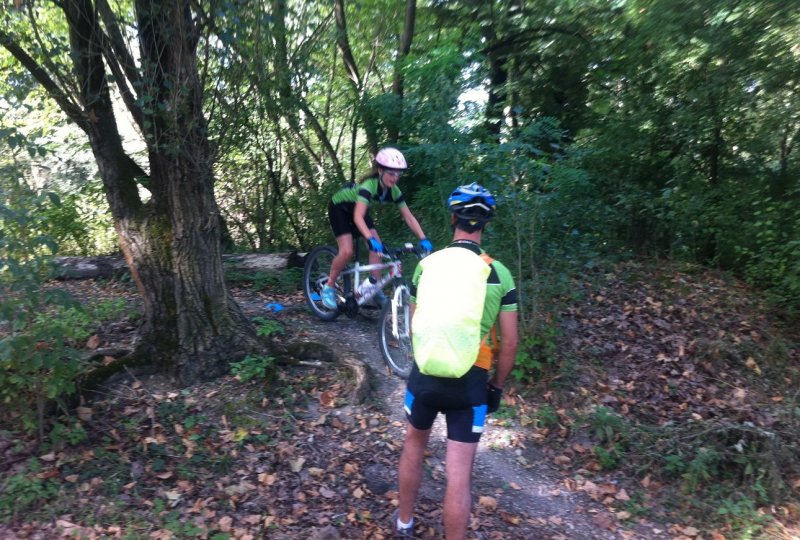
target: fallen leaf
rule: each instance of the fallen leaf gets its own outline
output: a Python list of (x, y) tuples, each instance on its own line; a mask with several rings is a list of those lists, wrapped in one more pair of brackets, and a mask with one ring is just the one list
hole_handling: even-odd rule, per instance
[(278, 480), (275, 474), (261, 473), (257, 476), (260, 483), (270, 486), (274, 484)]
[(760, 368), (757, 363), (752, 357), (748, 357), (745, 362), (745, 365), (750, 369), (760, 376), (762, 373)]
[(360, 499), (364, 496), (364, 491), (360, 488), (362, 487), (357, 487), (352, 493), (355, 498)]
[(218, 521), (218, 525), (219, 529), (223, 532), (229, 532), (231, 531), (233, 519), (229, 516), (224, 516)]
[(490, 511), (494, 511), (497, 507), (497, 501), (494, 497), (488, 496), (479, 496), (479, 503), (485, 510)]
[(243, 521), (248, 524), (252, 525), (256, 525), (260, 523), (261, 521), (261, 515), (259, 514), (251, 514), (243, 518)]
[(603, 529), (610, 530), (614, 530), (616, 527), (613, 518), (609, 514), (603, 513), (599, 513), (592, 517), (592, 523), (597, 526)]
[(93, 350), (98, 348), (101, 343), (101, 338), (96, 334), (94, 334), (88, 339), (86, 343), (86, 347)]
[(588, 494), (591, 499), (598, 500), (601, 496), (601, 492), (599, 486), (593, 482), (587, 481), (581, 486), (580, 486), (579, 490), (584, 491)]
[(553, 460), (555, 464), (560, 465), (566, 465), (572, 462), (571, 458), (565, 455), (558, 455), (560, 456), (556, 456)]
[(503, 521), (510, 524), (514, 525), (518, 525), (521, 521), (520, 517), (501, 510), (500, 515)]
[(319, 397), (320, 404), (324, 407), (331, 408), (335, 407), (336, 395), (332, 393), (327, 391), (322, 391)]

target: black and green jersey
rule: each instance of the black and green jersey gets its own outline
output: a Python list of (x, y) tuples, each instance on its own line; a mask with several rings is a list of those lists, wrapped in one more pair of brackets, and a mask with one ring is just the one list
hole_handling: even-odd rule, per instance
[(407, 206), (403, 195), (397, 184), (390, 189), (381, 189), (378, 177), (372, 177), (367, 179), (359, 184), (349, 184), (335, 193), (332, 198), (333, 204), (352, 203), (361, 202), (368, 206), (373, 202), (386, 203), (392, 202), (401, 207)]

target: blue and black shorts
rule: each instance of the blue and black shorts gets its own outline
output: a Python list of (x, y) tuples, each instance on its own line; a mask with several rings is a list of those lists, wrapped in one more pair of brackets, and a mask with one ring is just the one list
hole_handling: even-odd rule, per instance
[(418, 430), (426, 430), (431, 428), (438, 413), (444, 413), (446, 420), (448, 439), (461, 442), (474, 443), (478, 442), (484, 429), (487, 411), (487, 392), (488, 374), (487, 370), (474, 366), (463, 376), (457, 379), (428, 376), (420, 373), (415, 364), (409, 376), (405, 399), (404, 407), (409, 423)]

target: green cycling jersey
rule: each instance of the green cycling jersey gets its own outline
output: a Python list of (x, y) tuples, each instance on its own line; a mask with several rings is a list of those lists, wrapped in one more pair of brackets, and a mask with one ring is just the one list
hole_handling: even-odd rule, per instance
[(394, 185), (391, 189), (381, 188), (379, 179), (376, 177), (365, 179), (361, 184), (349, 184), (335, 193), (332, 198), (333, 204), (353, 204), (357, 202), (361, 202), (368, 206), (373, 202), (384, 203), (392, 202), (401, 207), (407, 206), (404, 196), (398, 186)]

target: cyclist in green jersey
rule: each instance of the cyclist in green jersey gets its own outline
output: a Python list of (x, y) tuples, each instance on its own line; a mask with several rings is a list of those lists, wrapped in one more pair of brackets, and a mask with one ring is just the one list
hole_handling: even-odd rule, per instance
[[(322, 291), (322, 302), (329, 309), (336, 309), (336, 295), (333, 286), (341, 271), (353, 257), (354, 249), (354, 238), (363, 237), (370, 251), (369, 258), (370, 265), (381, 262), (382, 243), (368, 211), (371, 203), (395, 203), (400, 213), (410, 230), (420, 239), (419, 248), (425, 251), (433, 251), (433, 246), (426, 237), (418, 221), (411, 212), (397, 183), (408, 166), (403, 154), (395, 148), (384, 147), (375, 156), (376, 173), (367, 177), (358, 183), (349, 184), (334, 194), (328, 208), (328, 217), (338, 245), (338, 253), (332, 262), (328, 280)], [(380, 304), (386, 299), (380, 291), (374, 297), (376, 302)]]
[[(438, 414), (445, 414), (447, 436), (443, 519), (446, 540), (465, 540), (467, 533), (472, 503), (472, 470), (478, 444), (485, 427), (486, 415), (495, 412), (500, 404), (503, 386), (514, 366), (518, 342), (517, 290), (511, 272), (499, 261), (491, 260), (486, 286), (481, 323), (481, 335), (488, 336), (496, 350), (479, 351), (470, 370), (459, 378), (442, 377), (422, 374), (417, 363), (413, 366), (408, 380), (404, 404), (407, 419), (406, 434), (398, 468), (399, 504), (392, 523), (396, 538), (415, 538), (413, 512), (423, 477), (423, 464), (433, 424)], [(483, 231), (494, 215), (497, 204), (492, 194), (480, 185), (474, 183), (457, 187), (447, 201), (454, 231), (453, 242), (431, 258), (451, 250), (468, 250), (478, 256), (484, 252), (481, 246)], [(421, 263), (417, 268), (412, 281), (412, 329), (415, 313), (422, 315), (425, 300), (423, 296), (432, 292), (424, 283), (431, 278)], [(452, 280), (465, 286), (463, 274), (454, 272)], [(452, 347), (458, 351), (460, 344), (451, 342)]]

